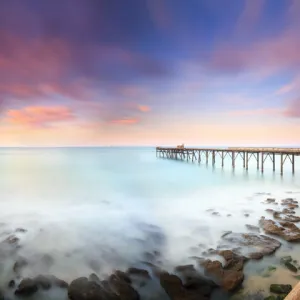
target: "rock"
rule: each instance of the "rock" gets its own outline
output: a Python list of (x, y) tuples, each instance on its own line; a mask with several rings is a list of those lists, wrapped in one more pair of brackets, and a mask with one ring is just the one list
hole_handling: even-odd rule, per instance
[(92, 281), (97, 283), (98, 284), (102, 283), (101, 282), (101, 281), (98, 276), (94, 273), (92, 273), (89, 277), (89, 281)]
[(292, 286), (291, 285), (279, 284), (271, 284), (270, 288), (270, 292), (277, 294), (287, 294), (292, 290)]
[(43, 275), (39, 275), (33, 279), (37, 286), (43, 289), (43, 290), (47, 290), (51, 288), (52, 282), (51, 283), (51, 278)]
[(249, 214), (247, 213), (243, 215), (246, 217), (249, 217)]
[(14, 231), (17, 233), (25, 233), (28, 231), (26, 229), (22, 228), (18, 228)]
[(268, 203), (273, 203), (277, 200), (273, 198), (267, 198), (265, 202), (266, 203), (270, 204)]
[(129, 284), (131, 284), (131, 280), (129, 276), (126, 273), (119, 270), (116, 270), (114, 273), (115, 276), (119, 278), (119, 279), (124, 281), (128, 283)]
[(201, 265), (204, 269), (206, 275), (210, 276), (227, 291), (232, 291), (239, 287), (242, 282), (244, 278), (244, 275), (242, 271), (238, 271), (233, 269), (223, 269), (222, 264), (218, 261), (205, 260), (205, 261), (201, 263)]
[(81, 277), (72, 281), (68, 289), (68, 295), (70, 300), (117, 300), (118, 298), (114, 295), (112, 295), (102, 287), (98, 284), (92, 281), (90, 281), (86, 278), (85, 277)]
[(226, 262), (223, 268), (227, 270), (234, 270), (239, 271), (243, 270), (244, 262), (247, 260), (246, 257), (240, 256), (236, 254), (231, 250), (220, 250), (222, 251), (218, 251), (218, 254), (224, 258)]
[(297, 273), (298, 269), (297, 271), (297, 267), (296, 267), (290, 262), (285, 262), (285, 266), (291, 271), (295, 273)]
[(265, 211), (270, 213), (274, 213), (275, 211), (272, 209), (266, 209)]
[(280, 242), (272, 238), (268, 237), (264, 235), (259, 235), (252, 233), (246, 233), (248, 234), (240, 233), (233, 233), (228, 235), (224, 238), (223, 239), (232, 245), (232, 244), (245, 247), (248, 252), (250, 253), (253, 258), (256, 257), (256, 258), (261, 255), (268, 255), (273, 253), (281, 246)]
[(212, 215), (216, 216), (220, 216), (220, 213), (218, 212), (213, 212)]
[(19, 238), (14, 235), (10, 235), (9, 237), (4, 240), (4, 242), (9, 244), (11, 245), (15, 245), (19, 242)]
[(146, 270), (141, 269), (137, 268), (129, 268), (126, 273), (130, 275), (133, 275), (145, 278), (145, 279), (149, 279), (152, 277), (148, 274), (150, 273)]
[(162, 287), (165, 291), (171, 300), (204, 300), (208, 299), (207, 296), (211, 294), (211, 289), (206, 289), (203, 285), (199, 290), (199, 286), (195, 285), (192, 284), (188, 285), (188, 288), (184, 286), (180, 278), (175, 275), (172, 275), (168, 273), (164, 272), (160, 275), (160, 283)]
[(248, 255), (247, 255), (250, 259), (259, 260), (263, 258), (264, 254), (263, 252), (250, 252), (252, 253), (248, 253)]
[(292, 257), (290, 256), (285, 256), (281, 258), (280, 261), (284, 264), (287, 262), (292, 262)]
[(14, 288), (15, 286), (15, 281), (14, 280), (10, 280), (8, 284), (9, 289), (10, 288)]
[(288, 222), (293, 222), (295, 223), (300, 222), (300, 217), (292, 215), (293, 214), (286, 214), (284, 217), (280, 216), (284, 213), (282, 212), (274, 212), (273, 215), (274, 219), (275, 219)]
[(65, 289), (66, 288), (68, 288), (69, 284), (65, 281), (54, 276), (51, 276), (52, 282), (55, 286)]
[(256, 226), (252, 225), (246, 224), (246, 228), (251, 231), (256, 232), (260, 233), (258, 232), (260, 232), (260, 228)]
[(22, 268), (28, 265), (28, 263), (26, 259), (22, 257), (19, 257), (15, 263), (13, 267), (13, 271), (17, 274), (19, 275)]
[(279, 224), (272, 220), (268, 220), (263, 217), (262, 217), (260, 221), (260, 224), (265, 232), (269, 234), (272, 234), (277, 235), (281, 237), (287, 241), (292, 242), (300, 241), (300, 230), (295, 224), (288, 222), (280, 222)]
[(231, 214), (227, 214), (227, 217), (231, 217), (232, 215)]
[(121, 279), (115, 275), (111, 275), (108, 280), (109, 284), (113, 291), (118, 295), (120, 300), (138, 300), (140, 299), (139, 295), (135, 289), (127, 282)]
[(25, 279), (23, 279), (19, 285), (16, 291), (15, 290), (15, 295), (24, 296), (30, 296), (37, 292), (38, 288), (37, 284), (36, 283), (33, 279), (27, 278)]

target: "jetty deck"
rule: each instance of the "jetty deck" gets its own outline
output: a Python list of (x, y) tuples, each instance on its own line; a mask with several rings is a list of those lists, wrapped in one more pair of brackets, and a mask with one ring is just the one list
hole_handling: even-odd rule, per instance
[(283, 174), (284, 165), (286, 161), (290, 161), (293, 175), (295, 172), (295, 157), (300, 155), (300, 148), (289, 148), (267, 147), (240, 147), (218, 148), (187, 148), (183, 146), (179, 146), (175, 147), (156, 147), (156, 156), (159, 157), (179, 160), (196, 161), (199, 163), (205, 161), (207, 165), (211, 159), (212, 166), (215, 166), (217, 156), (221, 157), (221, 166), (224, 167), (224, 161), (226, 157), (230, 158), (233, 170), (236, 165), (236, 159), (241, 156), (243, 163), (243, 167), (248, 171), (250, 158), (251, 159), (256, 161), (257, 171), (259, 168), (263, 174), (266, 160), (269, 159), (272, 163), (274, 172), (276, 169), (276, 157), (280, 156), (280, 173)]

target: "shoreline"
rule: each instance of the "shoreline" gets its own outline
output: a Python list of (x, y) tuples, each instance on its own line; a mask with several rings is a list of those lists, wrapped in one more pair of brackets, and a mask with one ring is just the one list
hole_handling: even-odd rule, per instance
[[(221, 237), (219, 245), (214, 249), (207, 249), (202, 252), (202, 257), (193, 257), (194, 264), (180, 265), (176, 266), (171, 270), (161, 267), (159, 252), (145, 253), (145, 260), (125, 270), (117, 270), (101, 280), (96, 273), (92, 274), (88, 277), (78, 278), (68, 283), (51, 275), (39, 275), (32, 278), (22, 278), (22, 269), (28, 265), (26, 259), (16, 261), (13, 267), (14, 276), (3, 289), (4, 294), (10, 296), (16, 295), (20, 297), (34, 295), (38, 293), (47, 293), (52, 290), (58, 290), (63, 295), (69, 294), (71, 300), (94, 298), (81, 298), (81, 293), (88, 293), (93, 290), (99, 297), (104, 295), (109, 299), (121, 300), (150, 299), (149, 290), (156, 291), (161, 300), (174, 299), (185, 299), (189, 300), (197, 296), (206, 299), (220, 300), (224, 299), (274, 299), (268, 297), (277, 294), (246, 288), (251, 278), (256, 277), (272, 281), (275, 273), (282, 274), (281, 267), (285, 268), (286, 276), (297, 273), (300, 268), (297, 261), (290, 257), (283, 261), (283, 256), (277, 264), (266, 266), (267, 259), (275, 259), (274, 255), (284, 245), (294, 246), (294, 242), (300, 241), (300, 234), (294, 224), (300, 221), (295, 214), (295, 210), (298, 206), (298, 202), (293, 198), (282, 199), (278, 204), (274, 198), (267, 198), (264, 202), (267, 206), (265, 214), (268, 217), (262, 217), (259, 226), (248, 224), (243, 233), (225, 232)], [(293, 287), (289, 284), (300, 280), (300, 274), (297, 278), (291, 276), (290, 283), (283, 280), (281, 284), (274, 281), (272, 291), (283, 289), (279, 295), (286, 296)], [(20, 246), (18, 237), (12, 235), (0, 244), (8, 246), (9, 251), (17, 252)], [(264, 270), (260, 275), (254, 272), (255, 276), (251, 275), (251, 264), (264, 265)], [(16, 228), (15, 233), (26, 234), (26, 229)], [(215, 211), (210, 210), (206, 212), (216, 217)], [(124, 295), (118, 298), (115, 294)], [(279, 229), (280, 225), (284, 230)]]

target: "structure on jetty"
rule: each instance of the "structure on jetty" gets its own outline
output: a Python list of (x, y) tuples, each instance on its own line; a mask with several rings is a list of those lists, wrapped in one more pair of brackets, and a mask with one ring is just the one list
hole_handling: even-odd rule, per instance
[(288, 160), (291, 162), (293, 175), (295, 172), (295, 156), (300, 156), (300, 148), (260, 148), (256, 147), (244, 148), (233, 147), (227, 148), (185, 148), (183, 145), (172, 148), (168, 147), (156, 147), (156, 156), (170, 159), (198, 161), (200, 164), (204, 159), (207, 165), (211, 157), (212, 166), (215, 166), (216, 158), (219, 155), (221, 159), (221, 165), (224, 166), (224, 161), (226, 157), (230, 158), (232, 163), (232, 167), (235, 168), (237, 157), (241, 157), (243, 161), (243, 167), (248, 171), (249, 162), (252, 157), (256, 161), (258, 170), (261, 169), (262, 174), (264, 171), (264, 163), (269, 158), (273, 165), (273, 172), (276, 168), (276, 156), (280, 156), (280, 166), (281, 176), (283, 172), (284, 163)]

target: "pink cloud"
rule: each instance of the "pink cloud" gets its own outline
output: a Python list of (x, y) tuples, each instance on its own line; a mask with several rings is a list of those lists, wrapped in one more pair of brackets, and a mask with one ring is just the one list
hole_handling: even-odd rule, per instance
[(69, 60), (70, 55), (68, 46), (61, 40), (57, 39), (37, 40), (39, 39), (23, 40), (22, 38), (14, 36), (4, 31), (0, 31), (0, 47), (1, 45), (0, 57), (1, 79), (12, 79), (26, 82), (38, 79), (56, 80), (62, 76), (66, 69), (65, 67)]
[(109, 122), (113, 124), (126, 125), (131, 125), (139, 123), (139, 119), (137, 118), (123, 118), (119, 119), (112, 120)]
[(30, 126), (39, 127), (48, 126), (58, 122), (62, 122), (74, 120), (75, 116), (71, 110), (67, 107), (61, 106), (29, 106), (18, 110), (8, 110), (6, 113), (6, 121), (12, 123), (19, 125), (26, 125)]
[(295, 118), (300, 118), (300, 98), (298, 98), (288, 103), (288, 107), (287, 108), (284, 112), (284, 115), (288, 117)]
[(151, 111), (151, 110), (150, 106), (144, 105), (138, 105), (138, 110), (141, 112), (147, 112)]

